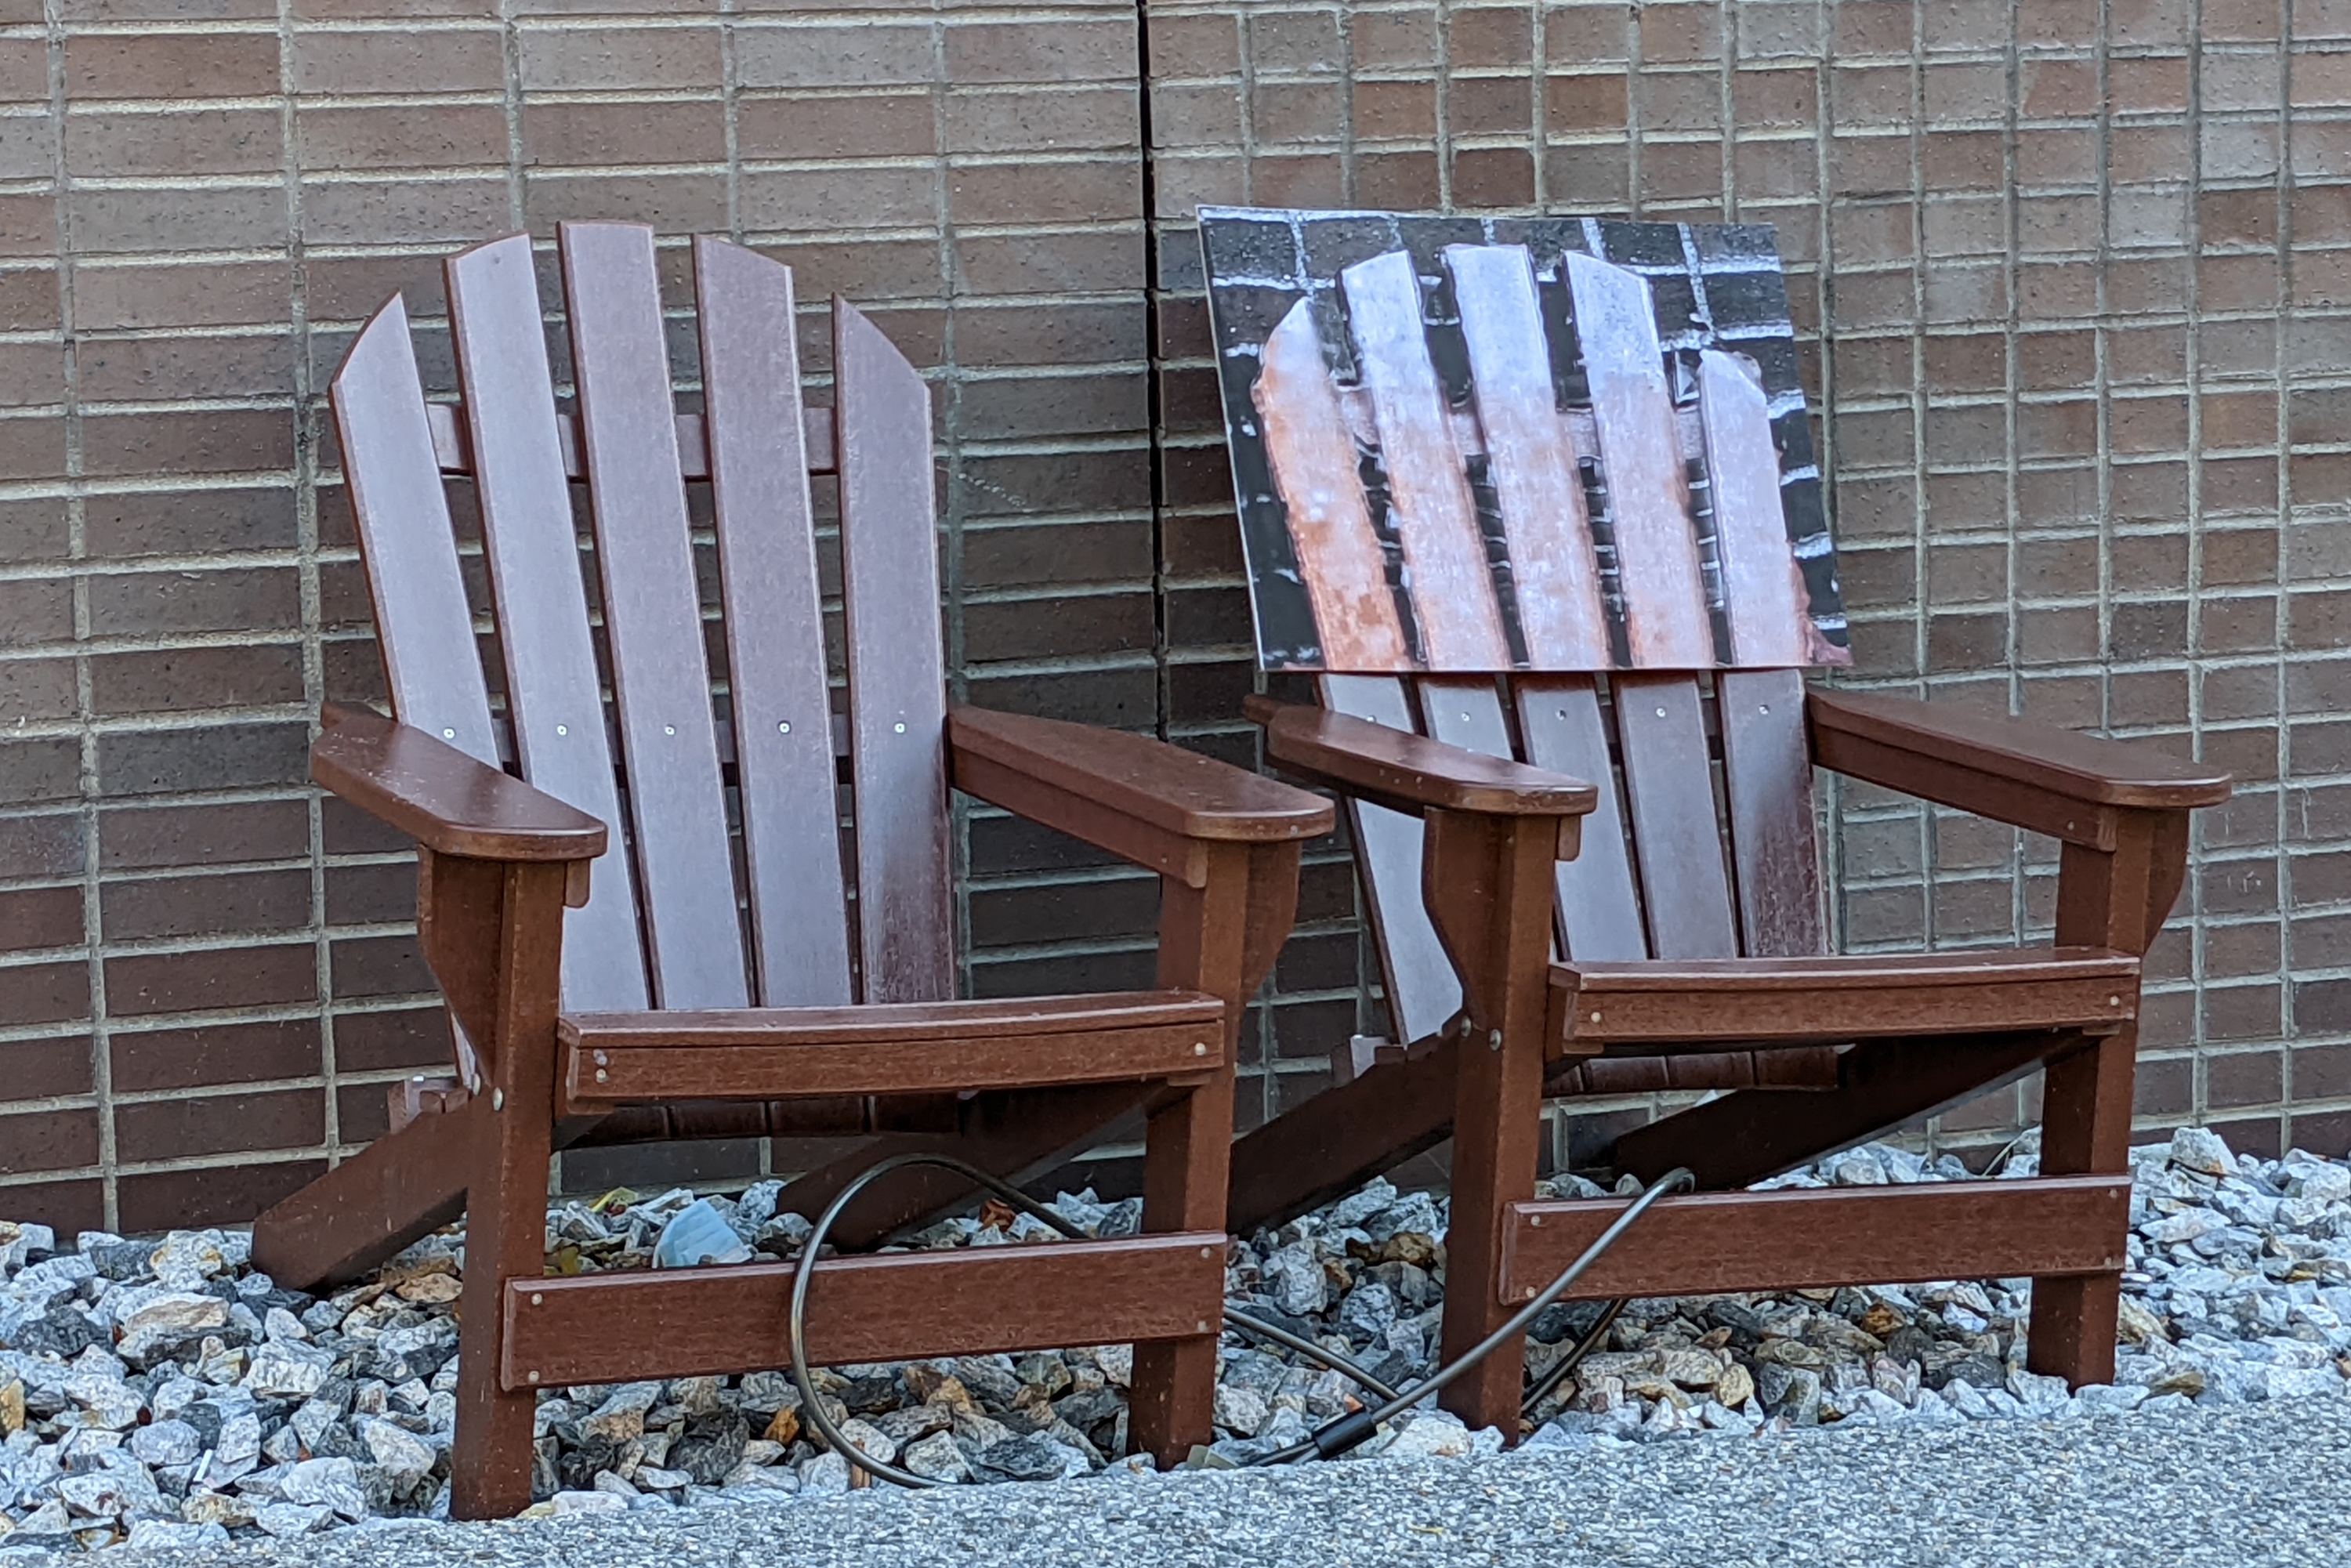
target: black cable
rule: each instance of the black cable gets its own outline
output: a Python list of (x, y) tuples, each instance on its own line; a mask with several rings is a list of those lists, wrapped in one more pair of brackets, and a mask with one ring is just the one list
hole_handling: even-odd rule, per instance
[(1696, 1185), (1693, 1174), (1678, 1166), (1652, 1183), (1574, 1261), (1521, 1309), (1458, 1359), (1382, 1405), (1351, 1414), (1319, 1428), (1305, 1441), (1250, 1460), (1254, 1467), (1291, 1462), (1311, 1453), (1326, 1459), (1346, 1452), (1372, 1437), (1384, 1421), (1441, 1389), (1520, 1333), (1604, 1254), (1657, 1200), (1671, 1191)]
[[(867, 1186), (893, 1170), (924, 1164), (947, 1169), (972, 1180), (1021, 1212), (1030, 1215), (1068, 1239), (1084, 1240), (1085, 1233), (1056, 1212), (992, 1174), (952, 1156), (912, 1152), (876, 1162), (848, 1183), (821, 1214), (804, 1240), (787, 1315), (791, 1375), (802, 1400), (803, 1414), (829, 1447), (856, 1467), (903, 1487), (923, 1489), (942, 1483), (862, 1455), (823, 1411), (806, 1373), (805, 1335), (806, 1303), (816, 1259), (828, 1233), (848, 1204)], [(1383, 1398), (1392, 1399), (1397, 1392), (1348, 1357), (1250, 1314), (1228, 1307), (1222, 1314), (1227, 1322), (1295, 1351), (1344, 1375)]]
[(1608, 1302), (1594, 1324), (1573, 1348), (1532, 1385), (1522, 1398), (1521, 1416), (1530, 1415), (1553, 1389), (1569, 1375), (1589, 1353), (1596, 1347), (1632, 1299), (1619, 1297)]
[[(1677, 1167), (1653, 1184), (1541, 1292), (1466, 1354), (1406, 1391), (1395, 1391), (1350, 1358), (1252, 1315), (1227, 1307), (1222, 1315), (1227, 1322), (1296, 1351), (1358, 1382), (1384, 1401), (1327, 1424), (1305, 1442), (1251, 1460), (1254, 1466), (1289, 1462), (1312, 1452), (1327, 1458), (1347, 1451), (1371, 1437), (1382, 1422), (1449, 1384), (1530, 1323), (1608, 1249), (1656, 1200), (1673, 1189), (1695, 1185), (1691, 1172)], [(820, 1216), (802, 1245), (789, 1305), (787, 1323), (790, 1375), (802, 1401), (801, 1414), (832, 1450), (856, 1468), (904, 1488), (922, 1490), (943, 1483), (867, 1456), (847, 1438), (824, 1410), (808, 1375), (805, 1338), (806, 1301), (823, 1240), (851, 1201), (872, 1183), (898, 1169), (926, 1165), (957, 1173), (1071, 1240), (1086, 1239), (1084, 1232), (1063, 1217), (979, 1166), (944, 1155), (911, 1153), (882, 1159), (848, 1182)], [(1595, 1344), (1624, 1303), (1621, 1298), (1522, 1406), (1530, 1407)]]

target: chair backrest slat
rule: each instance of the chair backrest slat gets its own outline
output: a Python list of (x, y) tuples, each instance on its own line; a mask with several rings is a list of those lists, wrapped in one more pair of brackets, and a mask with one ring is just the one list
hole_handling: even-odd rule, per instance
[(1726, 874), (1699, 693), (1694, 676), (1621, 673), (1612, 685), (1652, 956), (1662, 958), (1712, 958), (1738, 956), (1740, 946)]
[(1808, 594), (1792, 563), (1781, 494), (1782, 476), (1763, 388), (1749, 373), (1749, 362), (1713, 349), (1700, 354), (1698, 410), (1725, 613), (1736, 664), (1750, 667), (1798, 667), (1807, 663)]
[(460, 253), (445, 267), (452, 322), (507, 676), (507, 700), (521, 770), (530, 783), (606, 822), (613, 846), (593, 867), (589, 904), (568, 914), (561, 962), (565, 1005), (583, 1011), (643, 1009), (649, 995), (637, 922), (635, 879), (626, 844), (605, 725), (528, 236), (517, 235)]
[(1452, 246), (1445, 250), (1467, 351), (1486, 461), (1511, 564), (1517, 617), (1530, 662), (1536, 669), (1598, 669), (1613, 661), (1584, 493), (1566, 421), (1560, 411), (1531, 264), (1523, 246)]
[(679, 473), (669, 362), (650, 232), (634, 225), (564, 225), (559, 238), (606, 633), (629, 788), (656, 1004), (663, 1007), (740, 1008), (748, 998), (685, 497)]
[(477, 760), (497, 766), (496, 738), (443, 483), (437, 468), (404, 303), (396, 296), (368, 325), (350, 349), (329, 390), (341, 440), (343, 472), (360, 538), (395, 717), (438, 737)]
[(1409, 256), (1393, 252), (1344, 269), (1342, 275), (1361, 379), (1374, 409), (1392, 519), (1411, 580), (1411, 593), (1429, 668), (1439, 671), (1496, 671), (1512, 664), (1481, 527), (1452, 426), (1448, 402), (1427, 350), (1418, 280)]
[(1638, 668), (1695, 670), (1714, 664), (1715, 652), (1698, 549), (1689, 517), (1687, 478), (1648, 288), (1637, 274), (1572, 251), (1562, 260), (1572, 290), (1575, 325), (1593, 406), (1608, 518), (1632, 663)]
[(841, 1005), (852, 999), (829, 690), (810, 493), (799, 437), (803, 426), (790, 269), (725, 241), (699, 239), (695, 246), (695, 287), (739, 794), (759, 1000), (766, 1005)]
[(1599, 961), (1637, 960), (1648, 956), (1607, 737), (1593, 679), (1587, 675), (1526, 675), (1513, 683), (1526, 762), (1591, 781), (1599, 789), (1598, 804), (1583, 824), (1579, 853), (1558, 869), (1560, 912), (1565, 951), (1571, 957)]
[(1409, 663), (1408, 644), (1359, 473), (1359, 455), (1347, 425), (1309, 303), (1301, 299), (1269, 336), (1253, 394), (1270, 468), (1289, 504), (1286, 519), (1301, 580), (1311, 601), (1323, 663), (1333, 668), (1393, 668)]
[[(1400, 1042), (1408, 1043), (1433, 1036), (1461, 1009), (1462, 994), (1458, 978), (1429, 920), (1422, 896), (1422, 830), (1420, 822), (1403, 813), (1350, 798), (1345, 801), (1374, 937), (1382, 955), (1391, 1022)], [(1318, 681), (1322, 706), (1340, 713), (1408, 732), (1417, 730), (1405, 683), (1390, 676), (1324, 674)]]
[[(438, 402), (427, 406), (426, 414), (436, 460), (444, 474), (469, 475), (474, 471), (471, 444), (465, 426), (462, 405)], [(803, 452), (811, 475), (830, 475), (833, 470), (833, 410), (820, 407), (802, 409)], [(704, 417), (699, 413), (681, 413), (675, 417), (682, 477), (692, 481), (710, 478)], [(568, 477), (577, 481), (586, 476), (577, 418), (559, 413), (557, 419), (559, 446)]]
[(1746, 956), (1761, 957), (1813, 956), (1828, 950), (1810, 757), (1801, 719), (1805, 698), (1801, 669), (1719, 671), (1717, 684), (1732, 856)]
[(838, 298), (834, 307), (836, 405), (858, 877), (865, 1001), (925, 1001), (950, 998), (956, 990), (951, 867), (946, 802), (942, 644), (929, 394), (917, 371), (862, 314)]

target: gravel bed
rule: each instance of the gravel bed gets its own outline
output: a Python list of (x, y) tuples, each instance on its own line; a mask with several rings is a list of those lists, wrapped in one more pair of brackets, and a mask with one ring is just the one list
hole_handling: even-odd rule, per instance
[[(1698, 1443), (1730, 1465), (1790, 1439), (1843, 1442), (1871, 1427), (1998, 1434), (2095, 1426), (2109, 1416), (2180, 1432), (2247, 1405), (2337, 1418), (2351, 1374), (2351, 1165), (2296, 1152), (2275, 1163), (2233, 1155), (2207, 1130), (2134, 1151), (2133, 1229), (2116, 1385), (2074, 1391), (2023, 1371), (2027, 1280), (1634, 1302), (1526, 1423), (1530, 1443), (1599, 1465), (1633, 1445)], [(446, 1514), (463, 1238), (455, 1229), (426, 1239), (368, 1282), (319, 1301), (252, 1271), (245, 1237), (214, 1231), (135, 1239), (0, 1223), (0, 1558), (120, 1545), (194, 1552), (256, 1538), (329, 1537)], [(1189, 1487), (1216, 1477), (1144, 1479), (1149, 1461), (1125, 1455), (1127, 1347), (822, 1369), (811, 1379), (852, 1453), (825, 1449), (789, 1377), (774, 1372), (548, 1391), (539, 1401), (535, 1515), (653, 1515), (839, 1499), (862, 1479), (853, 1457), (893, 1462), (1003, 1505), (996, 1481)], [(1402, 1385), (1432, 1371), (1445, 1281), (1445, 1201), (1377, 1182), (1319, 1212), (1233, 1245), (1226, 1284), (1232, 1302)], [(733, 1198), (619, 1193), (550, 1213), (548, 1263), (561, 1273), (798, 1255), (808, 1224), (776, 1211), (772, 1182)], [(1228, 1333), (1220, 1369), (1213, 1464), (1244, 1466), (1359, 1406), (1342, 1375)], [(1504, 1437), (1433, 1412), (1398, 1422), (1350, 1459), (1495, 1462)], [(1872, 1145), (1767, 1184), (1860, 1186), (1963, 1178), (1965, 1167)], [(1011, 1245), (1053, 1234), (1036, 1218), (993, 1203), (910, 1239), (915, 1248)], [(1595, 1326), (1597, 1302), (1552, 1308), (1532, 1328), (1530, 1373), (1549, 1370)], [(1131, 1232), (1139, 1208), (1076, 1194), (1053, 1207), (1090, 1235)], [(2031, 1142), (2009, 1151), (2000, 1175), (2032, 1173)], [(1544, 1185), (1558, 1196), (1598, 1194), (1590, 1182), (1566, 1176)]]
[(1786, 1431), (1760, 1438), (1722, 1433), (1668, 1444), (1539, 1448), (1482, 1460), (1395, 1461), (1061, 1482), (1021, 1490), (1014, 1507), (1000, 1489), (960, 1488), (916, 1495), (871, 1490), (810, 1503), (771, 1502), (468, 1525), (386, 1521), (337, 1533), (165, 1553), (129, 1547), (125, 1559), (237, 1568), (501, 1568), (651, 1562), (773, 1568), (1056, 1568), (1118, 1564), (1256, 1568), (1260, 1564), (1639, 1564), (1782, 1568), (1792, 1563), (2095, 1568), (2302, 1565), (2337, 1562), (2351, 1489), (2351, 1401), (2054, 1421)]

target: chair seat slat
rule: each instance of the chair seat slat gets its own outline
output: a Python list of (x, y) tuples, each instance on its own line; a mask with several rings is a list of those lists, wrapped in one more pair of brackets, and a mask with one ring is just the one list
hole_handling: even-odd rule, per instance
[(637, 921), (635, 876), (626, 848), (555, 413), (546, 343), (528, 235), (516, 235), (470, 249), (448, 260), (447, 286), (490, 573), (496, 602), (509, 704), (521, 771), (532, 784), (606, 822), (614, 846), (594, 865), (588, 904), (567, 915), (561, 959), (565, 1002), (582, 1009), (625, 1009), (646, 1006), (648, 992)]
[(695, 246), (695, 284), (742, 824), (759, 998), (768, 1006), (846, 1004), (852, 996), (823, 626), (807, 465), (798, 444), (802, 423), (790, 269), (743, 247), (703, 238)]
[(1746, 956), (1812, 956), (1828, 951), (1811, 764), (1802, 722), (1805, 695), (1801, 669), (1721, 671), (1717, 676), (1732, 856)]
[(669, 365), (650, 229), (601, 223), (564, 225), (559, 237), (606, 628), (646, 914), (645, 928), (656, 998), (663, 1007), (740, 1007), (748, 997), (686, 506), (679, 468)]
[(1724, 863), (1698, 689), (1692, 676), (1622, 674), (1614, 680), (1615, 711), (1652, 954), (1660, 958), (1733, 957), (1740, 952)]
[(1599, 804), (1583, 823), (1579, 854), (1558, 868), (1560, 910), (1567, 953), (1573, 958), (1636, 960), (1648, 956), (1614, 775), (1594, 683), (1590, 676), (1521, 676), (1513, 683), (1526, 762), (1592, 781), (1599, 789)]
[(443, 483), (433, 456), (433, 440), (403, 301), (397, 295), (376, 314), (354, 342), (330, 387), (348, 487), (362, 549), (394, 715), (480, 760), (496, 767), (496, 738)]
[[(1422, 896), (1422, 827), (1405, 813), (1350, 798), (1345, 801), (1375, 939), (1382, 951), (1391, 1022), (1402, 1044), (1433, 1037), (1462, 1007), (1460, 982), (1431, 924)], [(1334, 711), (1408, 732), (1417, 732), (1404, 683), (1394, 676), (1324, 674), (1318, 679), (1322, 705)]]
[(955, 978), (945, 743), (945, 708), (929, 393), (905, 359), (863, 315), (837, 298), (834, 310), (836, 397), (858, 876), (865, 1001), (927, 1001), (953, 996)]

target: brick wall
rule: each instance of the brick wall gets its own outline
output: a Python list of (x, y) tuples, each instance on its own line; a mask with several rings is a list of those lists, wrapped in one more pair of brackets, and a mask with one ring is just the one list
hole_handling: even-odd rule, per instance
[[(623, 216), (768, 245), (799, 265), (804, 293), (852, 292), (936, 379), (948, 490), (949, 658), (978, 700), (1167, 732), (1245, 760), (1246, 623), (1187, 216), (1198, 201), (1721, 215), (1779, 225), (1819, 406), (1863, 682), (1887, 682), (2198, 747), (2239, 771), (2241, 796), (2199, 828), (2197, 873), (2153, 959), (2141, 1112), (2218, 1121), (2245, 1147), (2351, 1145), (2351, 729), (2335, 718), (2351, 581), (2351, 358), (2350, 5), (2317, 0), (1814, 0), (1651, 5), (1209, 4), (883, 6), (461, 0), (0, 0), (0, 1213), (130, 1228), (243, 1217), (381, 1128), (381, 1082), (441, 1061), (440, 1024), (410, 936), (411, 878), (401, 846), (300, 783), (315, 706), (380, 685), (317, 396), (352, 327), (394, 287), (437, 316), (436, 257), (461, 242), (569, 216)], [(1836, 919), (1852, 947), (2017, 939), (2046, 927), (2049, 846), (1853, 789), (1835, 799)], [(974, 986), (992, 991), (1120, 984), (1148, 972), (1151, 883), (985, 812), (969, 823)], [(1329, 1042), (1375, 1020), (1344, 860), (1310, 864), (1301, 925), (1247, 1042), (1246, 1121), (1313, 1091)], [(763, 1150), (572, 1157), (572, 1182), (747, 1169)], [(2026, 1088), (1947, 1116), (1945, 1142), (1993, 1146), (2026, 1107)]]

